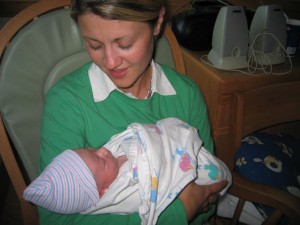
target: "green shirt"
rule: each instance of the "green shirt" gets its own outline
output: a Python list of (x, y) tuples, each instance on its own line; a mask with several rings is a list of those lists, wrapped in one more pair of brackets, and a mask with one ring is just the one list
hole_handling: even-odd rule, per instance
[[(176, 117), (188, 123), (197, 128), (207, 150), (213, 151), (213, 142), (210, 133), (210, 127), (205, 103), (202, 95), (199, 90), (197, 85), (188, 77), (180, 74), (166, 66), (162, 66), (164, 73), (176, 91), (176, 95), (163, 96), (156, 93), (149, 99), (137, 99), (131, 98), (122, 93), (117, 90), (112, 91), (106, 99), (100, 102), (94, 102), (88, 71), (90, 64), (87, 64), (76, 71), (62, 78), (47, 94), (43, 116), (40, 159), (40, 169), (43, 170), (51, 161), (56, 156), (66, 149), (73, 149), (81, 147), (87, 147), (98, 148), (106, 143), (112, 136), (125, 130), (129, 124), (134, 122), (145, 123), (155, 123), (157, 120), (169, 117)], [(61, 215), (53, 213), (39, 207), (40, 224), (59, 225), (79, 224), (82, 225), (98, 225), (102, 224), (109, 225), (140, 225), (141, 221), (137, 212), (131, 215), (115, 215), (110, 214), (100, 215)], [(166, 225), (170, 224), (175, 225), (182, 225), (187, 224), (185, 210), (180, 200), (176, 199), (173, 203), (169, 205), (159, 218), (158, 224)], [(207, 217), (209, 214), (202, 214), (196, 221), (202, 220), (202, 216)]]

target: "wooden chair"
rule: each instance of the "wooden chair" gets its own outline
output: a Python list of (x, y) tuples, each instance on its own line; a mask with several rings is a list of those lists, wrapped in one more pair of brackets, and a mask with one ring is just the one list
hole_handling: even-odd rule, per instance
[[(0, 110), (1, 114), (0, 125), (0, 155), (3, 161), (21, 205), (21, 209), (24, 225), (33, 225), (38, 224), (38, 216), (35, 206), (25, 201), (22, 196), (27, 184), (38, 176), (38, 165), (41, 121), (44, 96), (47, 91), (59, 78), (90, 60), (77, 26), (70, 17), (70, 0), (41, 0), (22, 11), (11, 20), (7, 24), (0, 32)], [(158, 41), (155, 56), (157, 62), (170, 66), (185, 74), (185, 70), (181, 50), (170, 28), (166, 25), (163, 35)]]
[(249, 201), (264, 204), (275, 209), (272, 215), (264, 221), (264, 224), (276, 224), (283, 215), (290, 219), (290, 224), (298, 224), (300, 220), (300, 199), (286, 191), (252, 181), (237, 174), (234, 168), (234, 155), (239, 148), (243, 137), (254, 132), (277, 125), (300, 120), (300, 81), (294, 81), (292, 82), (277, 84), (243, 92), (236, 93), (234, 97), (234, 101), (237, 111), (232, 114), (232, 122), (235, 128), (232, 132), (234, 139), (232, 145), (232, 151), (227, 153), (227, 158), (223, 159), (232, 171), (233, 179), (233, 185), (228, 192), (240, 198), (233, 218), (230, 224), (237, 224), (239, 218), (245, 201)]

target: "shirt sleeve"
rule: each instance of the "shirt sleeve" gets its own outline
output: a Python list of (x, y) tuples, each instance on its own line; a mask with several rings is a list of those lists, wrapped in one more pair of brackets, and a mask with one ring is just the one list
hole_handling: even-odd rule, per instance
[(52, 160), (56, 156), (66, 149), (73, 149), (85, 146), (84, 141), (84, 123), (80, 110), (80, 106), (78, 101), (69, 93), (63, 89), (59, 89), (50, 92), (47, 96), (44, 109), (42, 121), (41, 136), (40, 161), (40, 170), (42, 171)]
[(192, 101), (190, 112), (191, 110), (191, 119), (190, 124), (199, 130), (198, 131), (200, 137), (203, 142), (204, 147), (209, 151), (209, 152), (214, 153), (214, 147), (213, 140), (211, 135), (211, 131), (210, 122), (207, 110), (207, 107), (203, 96), (197, 85), (195, 85), (194, 93), (195, 94), (190, 96), (192, 96), (191, 103)]
[[(191, 123), (194, 127), (198, 129), (198, 132), (200, 137), (203, 142), (203, 146), (211, 153), (214, 154), (214, 144), (213, 139), (211, 133), (211, 128), (205, 100), (201, 91), (195, 83), (195, 86), (194, 95), (190, 95), (195, 99), (191, 99), (191, 101), (195, 103), (191, 105)], [(216, 204), (214, 204), (210, 209), (210, 210), (204, 213), (201, 213), (196, 216), (194, 220), (189, 223), (191, 225), (203, 224), (203, 222), (208, 221), (215, 212), (216, 208)]]

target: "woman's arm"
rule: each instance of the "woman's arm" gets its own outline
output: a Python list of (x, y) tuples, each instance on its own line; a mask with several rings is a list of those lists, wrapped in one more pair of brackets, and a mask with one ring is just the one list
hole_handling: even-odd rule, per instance
[[(179, 198), (182, 202), (185, 208), (187, 216), (189, 222), (193, 220), (195, 217), (201, 213), (209, 213), (208, 210), (212, 211), (212, 206), (216, 203), (219, 198), (219, 194), (226, 186), (228, 182), (224, 180), (210, 185), (198, 185), (193, 182), (188, 185), (181, 193), (179, 196)], [(206, 104), (203, 95), (196, 84), (194, 90), (190, 90), (195, 93), (190, 95), (191, 96), (190, 100), (191, 104), (190, 110), (191, 114), (191, 125), (197, 128), (201, 139), (203, 142), (205, 148), (212, 153), (214, 152), (214, 147), (213, 140), (211, 134), (210, 122), (209, 119)]]
[[(81, 106), (77, 98), (64, 92), (64, 90), (57, 90), (51, 92), (47, 97), (45, 109), (43, 116), (42, 138), (40, 160), (40, 167), (42, 171), (51, 161), (58, 154), (65, 149), (74, 149), (80, 147), (85, 147), (84, 126), (84, 117), (80, 111)], [(103, 224), (110, 225), (140, 225), (141, 221), (138, 213), (127, 215), (104, 214), (100, 215), (84, 215), (78, 214), (68, 215), (56, 214), (45, 209), (39, 207), (40, 225), (51, 225), (80, 224), (99, 225)], [(177, 199), (169, 205), (159, 218), (158, 225), (172, 224), (177, 225), (187, 225), (187, 222), (185, 212), (183, 205), (179, 199)]]

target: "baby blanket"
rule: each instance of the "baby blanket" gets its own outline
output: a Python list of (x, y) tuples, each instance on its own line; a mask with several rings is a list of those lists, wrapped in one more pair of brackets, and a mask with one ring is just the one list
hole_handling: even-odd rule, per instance
[(142, 225), (156, 224), (158, 217), (161, 213), (176, 197), (187, 184), (194, 180), (198, 184), (209, 184), (224, 179), (229, 181), (227, 187), (223, 190), (221, 194), (227, 191), (231, 184), (231, 176), (230, 172), (224, 163), (210, 153), (202, 146), (202, 142), (195, 128), (176, 118), (168, 118), (159, 121), (155, 124), (146, 124), (134, 123), (128, 126), (128, 129), (123, 132), (112, 137), (110, 141), (104, 146), (112, 152), (115, 157), (126, 155), (128, 160), (121, 168), (118, 176), (96, 205), (83, 212), (83, 214), (112, 213), (127, 213), (138, 212), (142, 220)]

